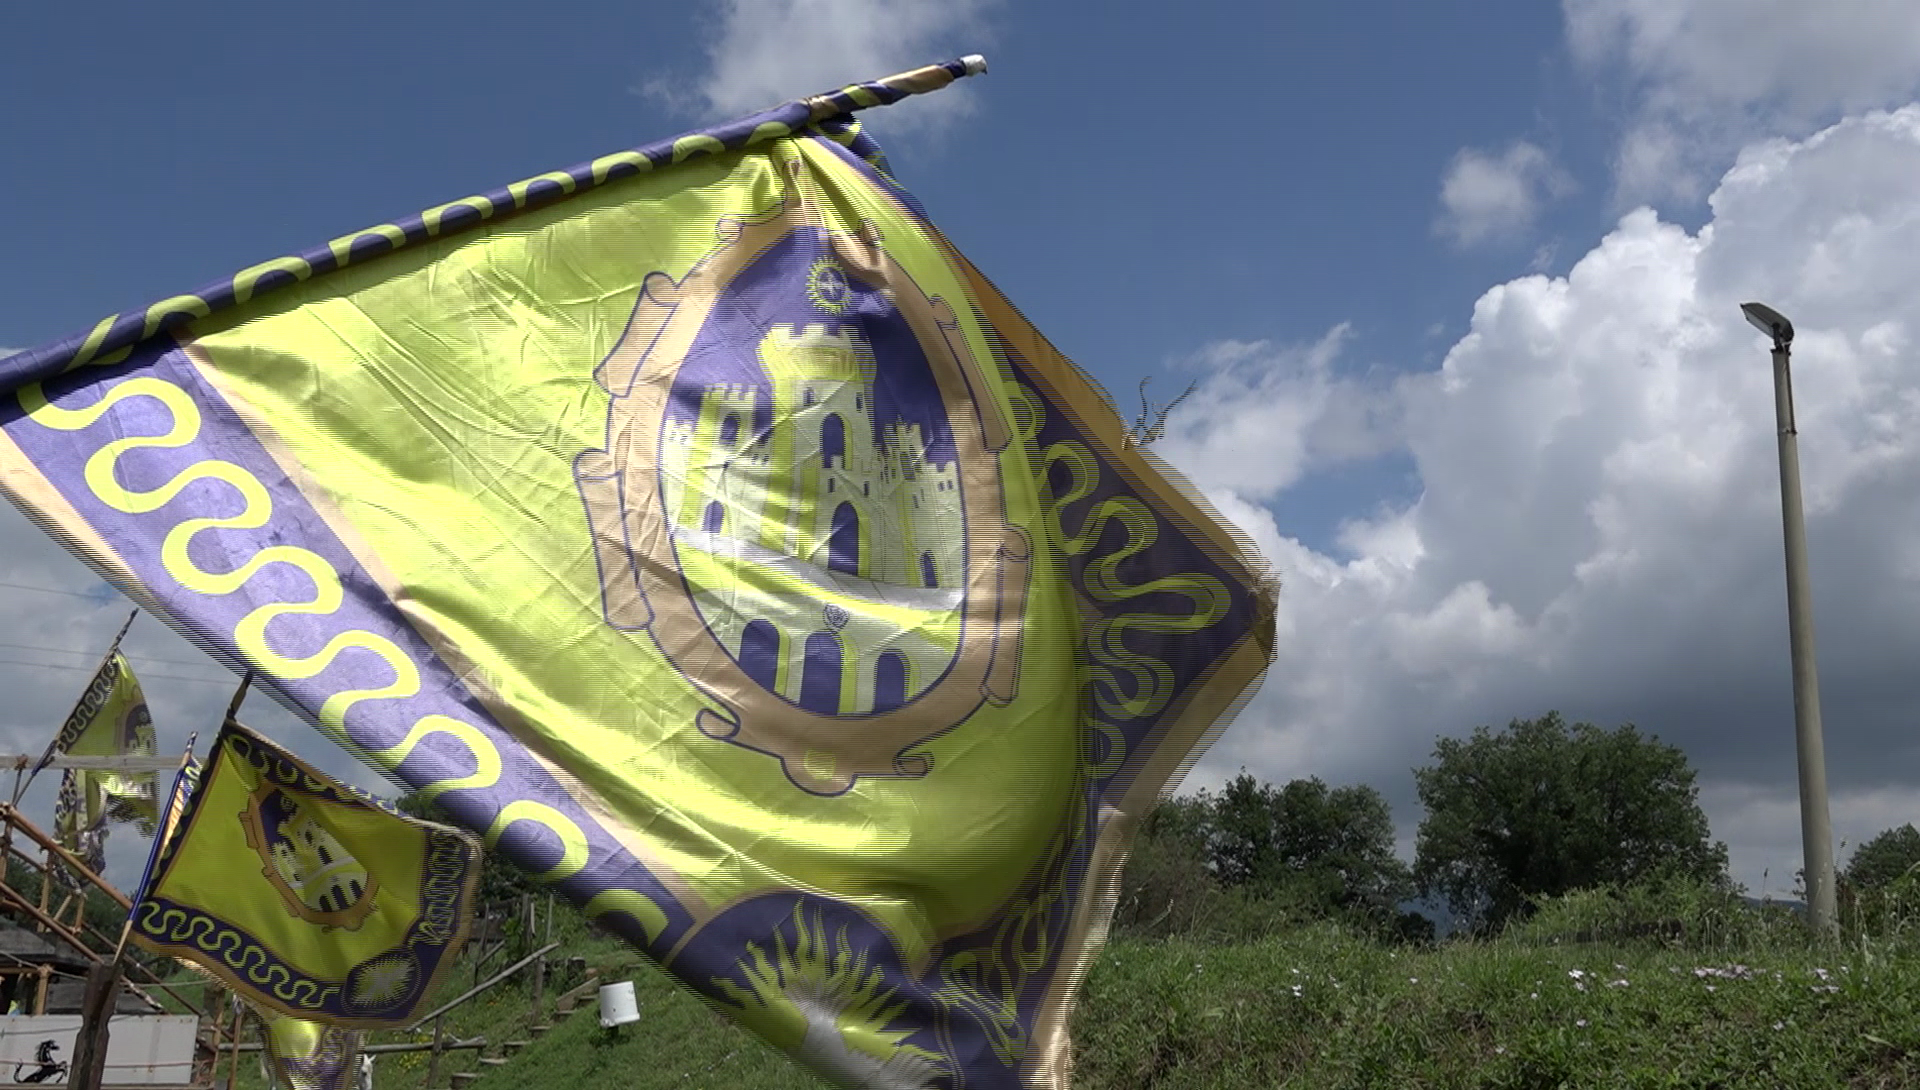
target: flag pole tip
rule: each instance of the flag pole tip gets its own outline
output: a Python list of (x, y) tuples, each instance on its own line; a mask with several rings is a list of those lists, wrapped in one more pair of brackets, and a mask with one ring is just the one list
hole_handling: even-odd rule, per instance
[(985, 73), (988, 68), (986, 58), (980, 54), (970, 54), (961, 58), (961, 62), (967, 75), (970, 76)]

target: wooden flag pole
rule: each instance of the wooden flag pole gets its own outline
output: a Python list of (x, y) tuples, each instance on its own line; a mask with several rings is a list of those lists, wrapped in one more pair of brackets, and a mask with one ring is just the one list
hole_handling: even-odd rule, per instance
[(55, 753), (66, 723), (78, 713), (100, 670), (111, 660), (139, 613), (136, 606), (116, 634), (96, 669), (90, 677), (88, 685), (48, 745), (40, 760), (28, 771), (23, 779), (17, 775), (12, 801), (16, 805), (37, 775), (48, 763)]
[[(76, 1039), (75, 1053), (69, 1073), (69, 1090), (99, 1090), (110, 1036), (110, 1022), (125, 963), (134, 916), (143, 898), (155, 864), (171, 831), (170, 819), (185, 776), (177, 774), (160, 813), (155, 838), (140, 884), (136, 890), (112, 958), (89, 968), (82, 1005), (82, 1026)], [(251, 667), (244, 674), (226, 710), (222, 725), (233, 721), (253, 679)], [(178, 765), (181, 773), (189, 766), (198, 734), (191, 737)]]

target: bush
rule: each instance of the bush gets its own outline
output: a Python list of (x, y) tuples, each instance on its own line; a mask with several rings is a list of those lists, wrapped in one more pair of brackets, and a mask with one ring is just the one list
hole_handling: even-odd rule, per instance
[(1808, 934), (1802, 919), (1783, 906), (1753, 906), (1723, 882), (1666, 874), (1639, 883), (1605, 885), (1556, 896), (1531, 899), (1529, 915), (1506, 926), (1501, 935), (1526, 945), (1651, 943), (1694, 952), (1720, 952), (1803, 944)]
[(1210, 902), (1222, 893), (1195, 846), (1180, 839), (1148, 834), (1138, 838), (1126, 865), (1113, 923), (1115, 931), (1139, 938), (1159, 939), (1192, 932), (1196, 924), (1211, 910)]

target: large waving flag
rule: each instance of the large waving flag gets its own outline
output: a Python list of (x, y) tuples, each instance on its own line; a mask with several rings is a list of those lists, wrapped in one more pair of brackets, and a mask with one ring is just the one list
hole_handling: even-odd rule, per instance
[(1065, 1087), (1071, 1058), (1065, 1029), (1078, 982), (1103, 939), (1130, 831), (1249, 691), (1271, 656), (1271, 594), (1253, 551), (1164, 469), (1133, 447), (1111, 406), (928, 221), (845, 112), (941, 86), (973, 68), (960, 61), (833, 93), (463, 199), (246, 270), (226, 282), (109, 319), (71, 339), (0, 362), (0, 485), (118, 585), (402, 784), (417, 790), (764, 1037), (839, 1083), (861, 1086)]
[(180, 958), (211, 974), (258, 1010), (340, 1027), (378, 1028), (408, 1025), (449, 968), (468, 931), (478, 877), (479, 846), (471, 834), (407, 817), (329, 778), (243, 726), (227, 722), (174, 825), (172, 819), (130, 913), (129, 937), (146, 949)]

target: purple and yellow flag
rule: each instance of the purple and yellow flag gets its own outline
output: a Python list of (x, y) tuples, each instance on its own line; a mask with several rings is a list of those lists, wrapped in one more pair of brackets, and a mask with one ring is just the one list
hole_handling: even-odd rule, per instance
[(301, 1021), (353, 1028), (390, 1028), (410, 1025), (451, 965), (467, 934), (479, 872), (480, 845), (470, 833), (412, 818), (334, 780), (236, 722), (226, 722), (203, 770), (180, 781), (196, 780), (189, 796), (176, 790), (169, 801), (166, 825), (129, 915), (128, 937), (146, 949), (185, 960), (216, 979), (255, 1008)]
[(260, 1059), (264, 1081), (275, 1090), (355, 1090), (359, 1086), (362, 1040), (361, 1031), (296, 1019), (257, 1008), (251, 1008), (264, 1041)]
[(114, 317), (71, 339), (0, 363), (0, 483), (21, 506), (143, 604), (268, 687), (364, 760), (418, 791), (764, 1037), (840, 1084), (894, 1087), (1065, 1087), (1070, 1059), (1066, 1025), (1078, 982), (1103, 939), (1130, 831), (1254, 685), (1271, 656), (1271, 598), (1252, 549), (1128, 438), (1109, 402), (930, 223), (844, 112), (940, 86), (971, 69), (960, 61), (815, 98), (463, 199), (251, 268), (210, 288)]
[[(155, 732), (142, 689), (127, 660), (116, 650), (104, 660), (34, 771), (42, 770), (59, 754), (102, 757), (154, 755)], [(104, 846), (110, 822), (134, 822), (144, 834), (153, 831), (156, 814), (154, 773), (64, 769), (56, 800), (54, 825), (56, 839), (97, 873), (104, 865)], [(63, 871), (56, 871), (63, 882), (73, 880)]]

